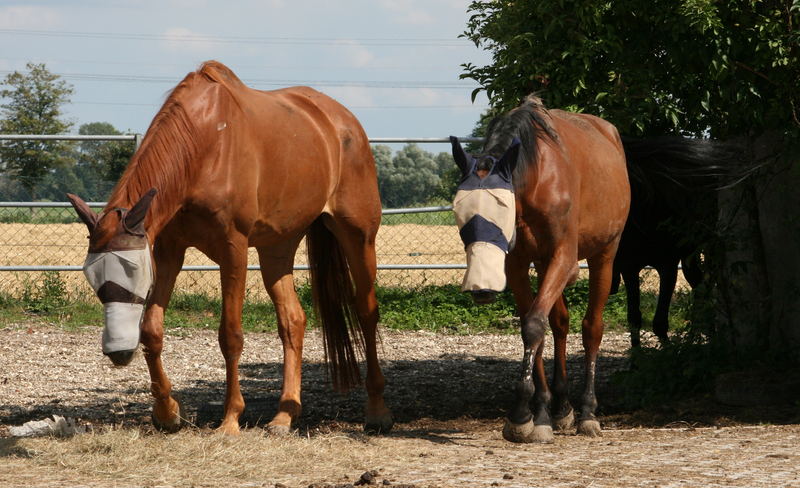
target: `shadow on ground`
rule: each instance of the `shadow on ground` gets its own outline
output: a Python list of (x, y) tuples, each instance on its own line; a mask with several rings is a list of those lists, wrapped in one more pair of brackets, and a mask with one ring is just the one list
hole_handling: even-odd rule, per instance
[[(437, 429), (451, 430), (473, 421), (502, 423), (506, 409), (512, 402), (511, 385), (521, 367), (518, 362), (495, 358), (469, 355), (443, 355), (435, 360), (411, 360), (385, 361), (383, 370), (387, 380), (386, 400), (393, 412), (395, 423), (407, 424), (407, 432), (412, 435), (415, 428), (421, 435), (432, 436)], [(601, 422), (607, 427), (662, 426), (674, 424), (699, 425), (722, 425), (740, 423), (786, 423), (798, 421), (797, 407), (790, 406), (738, 408), (722, 406), (706, 398), (645, 409), (629, 409), (620, 403), (621, 393), (611, 378), (612, 373), (627, 368), (627, 357), (600, 357), (597, 390)], [(303, 415), (296, 426), (302, 431), (360, 428), (366, 395), (362, 387), (345, 395), (332, 392), (324, 364), (307, 362), (303, 367)], [(30, 420), (38, 420), (56, 414), (99, 425), (150, 425), (151, 400), (130, 390), (116, 392), (119, 397), (143, 398), (123, 404), (104, 403), (73, 405), (66, 401), (55, 401), (26, 408), (4, 404), (3, 410), (10, 413), (0, 418), (0, 424), (18, 425)], [(241, 420), (242, 425), (264, 427), (274, 415), (280, 393), (282, 363), (272, 362), (240, 364), (241, 387), (247, 406)], [(222, 416), (225, 385), (223, 381), (198, 381), (192, 387), (174, 390), (175, 396), (180, 399), (190, 422), (199, 427), (217, 427)], [(577, 407), (582, 391), (583, 355), (573, 355), (568, 358), (572, 404)]]

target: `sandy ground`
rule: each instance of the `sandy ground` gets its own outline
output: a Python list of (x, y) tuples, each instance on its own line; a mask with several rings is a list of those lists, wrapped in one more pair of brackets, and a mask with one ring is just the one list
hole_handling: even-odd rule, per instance
[[(172, 437), (156, 433), (149, 427), (150, 403), (148, 377), (143, 359), (138, 356), (128, 368), (115, 368), (100, 354), (98, 329), (66, 332), (56, 327), (21, 323), (0, 329), (0, 486), (346, 486), (355, 483), (364, 471), (375, 470), (377, 482), (396, 486), (689, 487), (800, 487), (800, 425), (749, 425), (712, 414), (706, 423), (676, 415), (658, 427), (614, 409), (616, 390), (608, 379), (611, 372), (627, 367), (627, 335), (607, 334), (599, 367), (598, 392), (604, 437), (589, 439), (569, 433), (557, 435), (552, 445), (515, 445), (503, 441), (499, 431), (511, 396), (510, 385), (519, 368), (520, 342), (516, 335), (461, 336), (383, 331), (383, 366), (387, 379), (386, 398), (397, 424), (388, 436), (368, 437), (360, 433), (364, 395), (361, 390), (345, 395), (331, 394), (322, 363), (321, 337), (315, 330), (307, 334), (304, 371), (304, 414), (297, 426), (297, 435), (283, 442), (265, 435), (263, 428), (275, 410), (280, 388), (280, 343), (275, 334), (247, 333), (241, 368), (242, 389), (248, 406), (242, 421), (245, 431), (239, 439), (222, 439), (211, 432), (221, 417), (225, 370), (213, 331), (174, 331), (167, 339), (163, 355), (167, 371), (194, 427)], [(54, 414), (75, 418), (95, 431), (66, 441), (41, 439), (23, 440), (7, 438), (7, 427)], [(572, 336), (568, 350), (572, 397), (579, 397), (582, 354), (579, 337)], [(125, 437), (122, 448), (111, 444), (113, 431)]]

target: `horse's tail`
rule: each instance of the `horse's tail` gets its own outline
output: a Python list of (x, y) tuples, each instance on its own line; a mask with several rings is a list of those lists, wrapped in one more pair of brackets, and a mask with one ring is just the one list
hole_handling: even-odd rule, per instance
[(744, 169), (741, 163), (741, 149), (734, 144), (704, 139), (675, 136), (661, 136), (650, 138), (638, 139), (627, 137), (622, 138), (632, 184), (640, 184), (642, 179), (660, 183), (666, 183), (668, 187), (674, 187), (686, 189), (700, 189), (717, 190), (734, 185), (749, 175), (749, 171)]
[(741, 158), (742, 150), (736, 145), (724, 142), (677, 136), (662, 136), (650, 138), (638, 139), (626, 137), (622, 138), (627, 164), (632, 194), (632, 203), (647, 205), (658, 199), (661, 204), (682, 206), (687, 204), (698, 194), (711, 194), (719, 190), (733, 186), (745, 179), (758, 168), (743, 166)]
[(322, 327), (327, 365), (334, 389), (338, 391), (347, 391), (360, 384), (361, 380), (357, 354), (363, 353), (364, 338), (355, 309), (355, 298), (354, 287), (345, 255), (339, 243), (320, 217), (310, 227), (306, 237), (313, 301), (317, 319)]

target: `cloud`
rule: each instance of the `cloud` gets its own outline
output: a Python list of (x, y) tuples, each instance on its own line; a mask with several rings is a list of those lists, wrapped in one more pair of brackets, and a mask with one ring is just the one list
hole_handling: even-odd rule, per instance
[(380, 0), (380, 5), (387, 10), (395, 14), (397, 22), (415, 25), (429, 25), (434, 23), (434, 18), (431, 14), (429, 8), (423, 7), (417, 4), (429, 5), (429, 2), (418, 2), (415, 0)]
[(163, 41), (165, 47), (173, 51), (179, 51), (201, 53), (207, 53), (213, 50), (215, 44), (210, 40), (202, 40), (202, 38), (207, 37), (192, 31), (190, 29), (182, 27), (172, 27), (165, 30), (162, 35), (169, 38)]
[(346, 107), (371, 107), (376, 105), (373, 95), (374, 90), (366, 87), (352, 86), (347, 86), (343, 87), (322, 87), (319, 89)]
[(346, 40), (338, 42), (333, 48), (343, 64), (350, 67), (365, 67), (371, 63), (375, 58), (374, 54), (367, 48), (354, 40)]
[(0, 8), (0, 28), (7, 29), (28, 29), (43, 30), (61, 25), (61, 18), (57, 11), (51, 8), (35, 6), (12, 6), (10, 7)]

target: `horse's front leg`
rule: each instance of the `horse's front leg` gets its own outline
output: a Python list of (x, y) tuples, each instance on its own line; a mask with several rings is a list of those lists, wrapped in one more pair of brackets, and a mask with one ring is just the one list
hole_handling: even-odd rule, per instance
[(241, 320), (247, 269), (247, 251), (248, 245), (246, 237), (239, 234), (227, 235), (224, 250), (219, 253), (222, 299), (222, 312), (218, 337), (220, 348), (224, 358), (226, 367), (226, 391), (223, 420), (219, 430), (224, 433), (234, 435), (239, 433), (239, 418), (244, 409), (245, 404), (240, 389), (238, 369), (239, 361), (243, 347), (243, 336)]
[(154, 398), (152, 418), (153, 424), (162, 431), (174, 432), (180, 429), (183, 417), (180, 404), (171, 395), (172, 385), (165, 373), (161, 359), (164, 331), (163, 327), (164, 315), (172, 293), (177, 275), (183, 264), (185, 248), (168, 245), (162, 240), (157, 240), (153, 252), (156, 271), (153, 291), (146, 309), (141, 329), (141, 341), (151, 380), (151, 392)]
[[(552, 419), (549, 412), (551, 397), (546, 381), (542, 356), (545, 336), (548, 324), (548, 316), (555, 303), (560, 297), (566, 284), (573, 277), (576, 258), (574, 252), (570, 252), (565, 245), (555, 251), (549, 263), (537, 263), (537, 272), (540, 277), (539, 290), (528, 311), (521, 318), (521, 332), (523, 343), (523, 358), (520, 378), (515, 385), (515, 401), (509, 413), (503, 432), (505, 439), (514, 442), (543, 442), (548, 443), (553, 441)], [(512, 268), (523, 269), (518, 266), (511, 266), (515, 258), (512, 253), (507, 261), (507, 270), (509, 274), (509, 285), (516, 296), (522, 292), (522, 273)], [(535, 416), (530, 412), (529, 403), (535, 394)], [(528, 300), (518, 300), (518, 307)], [(527, 265), (524, 272), (527, 276)]]

